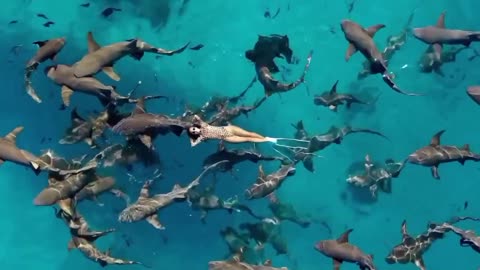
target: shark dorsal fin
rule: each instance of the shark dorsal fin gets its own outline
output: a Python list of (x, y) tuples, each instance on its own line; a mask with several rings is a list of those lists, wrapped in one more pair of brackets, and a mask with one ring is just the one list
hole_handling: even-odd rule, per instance
[(90, 30), (87, 34), (87, 38), (88, 48), (89, 53), (95, 52), (96, 51), (100, 49), (101, 47), (95, 40), (91, 31)]
[(370, 164), (372, 163), (371, 158), (369, 154), (366, 154), (365, 159), (365, 163)]
[(269, 259), (265, 260), (266, 261), (262, 264), (265, 266), (272, 266), (272, 262), (271, 259)]
[(401, 232), (404, 237), (407, 236), (408, 236), (408, 232), (407, 223), (405, 219), (402, 223), (401, 230)]
[(332, 87), (330, 91), (330, 94), (336, 94), (337, 92), (337, 87), (339, 80), (337, 80)]
[(327, 133), (331, 134), (333, 133), (337, 133), (339, 129), (339, 128), (333, 125), (332, 125), (327, 132)]
[(349, 229), (341, 235), (337, 240), (338, 243), (348, 243), (349, 241), (349, 235), (353, 230), (354, 229)]
[(179, 190), (183, 188), (178, 184), (175, 184), (173, 187), (172, 191), (178, 191)]
[(371, 173), (372, 164), (373, 166), (371, 158), (369, 154), (366, 154), (365, 159), (365, 169), (368, 175), (369, 174)]
[(304, 127), (303, 120), (301, 120), (297, 122), (296, 128), (300, 130), (304, 130)]
[(145, 104), (145, 97), (143, 96), (141, 97), (140, 97), (136, 103), (136, 106), (131, 115), (142, 114), (146, 113)]
[(441, 136), (445, 131), (446, 130), (442, 130), (438, 132), (432, 137), (430, 144), (432, 146), (436, 146), (440, 145), (441, 141)]
[(469, 151), (470, 153), (470, 145), (469, 144), (465, 144), (462, 148), (462, 150)]
[(373, 38), (377, 32), (381, 29), (385, 27), (385, 25), (383, 24), (378, 24), (371, 26), (365, 29), (368, 34)]
[(437, 21), (436, 26), (436, 27), (441, 28), (445, 28), (445, 18), (446, 12), (444, 12), (446, 11), (442, 12)]
[(263, 178), (265, 177), (265, 173), (263, 167), (263, 165), (259, 165), (258, 170), (258, 174), (259, 178)]
[(16, 138), (19, 133), (23, 131), (24, 127), (23, 126), (19, 126), (13, 130), (4, 137), (4, 139), (12, 143), (12, 144), (16, 144)]

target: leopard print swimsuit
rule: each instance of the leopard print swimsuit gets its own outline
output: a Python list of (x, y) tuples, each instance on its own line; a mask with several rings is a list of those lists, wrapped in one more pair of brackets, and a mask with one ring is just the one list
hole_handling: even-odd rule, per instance
[(234, 136), (233, 134), (224, 127), (222, 126), (216, 127), (218, 126), (202, 125), (201, 130), (201, 137), (203, 137), (203, 140), (211, 139), (215, 139), (224, 140), (229, 137)]

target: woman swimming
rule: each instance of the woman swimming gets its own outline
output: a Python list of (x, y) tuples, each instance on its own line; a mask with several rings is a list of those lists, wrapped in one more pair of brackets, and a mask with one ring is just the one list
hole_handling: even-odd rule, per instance
[(251, 142), (255, 143), (270, 142), (276, 143), (278, 139), (274, 138), (269, 138), (253, 132), (247, 131), (239, 127), (233, 125), (221, 126), (214, 126), (210, 125), (202, 120), (197, 114), (193, 118), (193, 125), (188, 128), (188, 133), (192, 147), (193, 147), (202, 142), (211, 139), (216, 139), (221, 140), (232, 143), (236, 143)]
[(233, 125), (221, 126), (212, 126), (202, 120), (198, 115), (194, 115), (192, 121), (192, 126), (189, 127), (187, 133), (190, 138), (191, 146), (193, 147), (206, 140), (213, 139), (221, 140), (232, 143), (241, 143), (248, 142), (257, 143), (270, 142), (280, 147), (284, 147), (292, 150), (296, 150), (300, 149), (307, 150), (308, 146), (307, 147), (283, 145), (277, 142), (281, 140), (288, 141), (292, 141), (304, 143), (308, 145), (310, 141), (306, 140), (293, 139), (289, 138), (275, 138), (263, 136), (257, 133), (247, 131), (239, 127)]

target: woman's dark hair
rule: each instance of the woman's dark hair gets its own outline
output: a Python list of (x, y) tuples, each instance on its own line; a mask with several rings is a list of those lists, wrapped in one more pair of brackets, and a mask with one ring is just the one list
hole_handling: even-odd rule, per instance
[(192, 126), (187, 126), (186, 129), (187, 130), (187, 134), (191, 139), (196, 140), (200, 137), (200, 134), (194, 134), (190, 132), (190, 128), (193, 127), (199, 128), (200, 130), (200, 126), (198, 125), (190, 125)]

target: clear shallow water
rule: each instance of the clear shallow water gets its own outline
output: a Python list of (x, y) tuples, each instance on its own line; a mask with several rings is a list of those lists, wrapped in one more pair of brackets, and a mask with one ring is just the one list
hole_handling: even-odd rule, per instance
[[(431, 136), (440, 129), (447, 129), (442, 143), (460, 145), (470, 143), (473, 151), (480, 150), (478, 139), (480, 128), (474, 119), (480, 108), (466, 96), (466, 86), (479, 83), (478, 60), (466, 61), (472, 52), (468, 50), (460, 54), (456, 62), (444, 66), (445, 79), (433, 74), (419, 74), (414, 66), (426, 46), (411, 37), (388, 66), (398, 75), (397, 83), (408, 90), (428, 93), (428, 97), (406, 97), (390, 91), (376, 75), (358, 83), (355, 79), (364, 58), (357, 54), (347, 63), (343, 60), (347, 46), (338, 24), (347, 14), (343, 1), (303, 1), (299, 5), (283, 1), (263, 2), (251, 0), (239, 1), (190, 1), (182, 16), (178, 15), (179, 3), (172, 1), (170, 13), (165, 25), (153, 29), (150, 20), (140, 16), (143, 5), (149, 10), (147, 1), (134, 7), (128, 2), (117, 4), (124, 10), (109, 21), (97, 18), (104, 5), (101, 1), (87, 9), (78, 8), (78, 1), (34, 1), (4, 3), (0, 12), (1, 49), (4, 53), (4, 65), (0, 73), (4, 96), (0, 110), (2, 135), (22, 124), (26, 128), (17, 140), (18, 145), (35, 153), (51, 148), (58, 154), (74, 157), (90, 151), (86, 145), (61, 146), (56, 143), (69, 124), (69, 113), (59, 111), (60, 89), (38, 72), (33, 79), (37, 90), (45, 101), (37, 105), (23, 92), (23, 66), (36, 49), (30, 42), (61, 36), (67, 36), (67, 44), (57, 60), (61, 63), (74, 64), (86, 51), (86, 32), (92, 30), (101, 45), (139, 36), (150, 43), (172, 49), (188, 41), (205, 44), (203, 49), (160, 59), (147, 55), (140, 62), (125, 58), (115, 66), (123, 78), (116, 88), (124, 94), (140, 79), (143, 83), (138, 94), (159, 93), (177, 97), (175, 102), (155, 101), (147, 104), (149, 111), (177, 114), (183, 110), (182, 102), (202, 104), (213, 94), (233, 95), (245, 87), (255, 73), (253, 67), (244, 57), (244, 51), (253, 47), (258, 34), (288, 34), (295, 55), (303, 61), (309, 50), (315, 51), (307, 81), (311, 92), (309, 97), (304, 85), (281, 96), (273, 96), (248, 118), (239, 118), (236, 124), (275, 137), (292, 137), (294, 131), (289, 124), (302, 119), (310, 133), (323, 133), (333, 124), (348, 123), (356, 127), (367, 127), (384, 132), (392, 142), (365, 135), (351, 135), (340, 145), (333, 145), (320, 153), (326, 159), (315, 159), (316, 173), (312, 174), (298, 166), (296, 175), (285, 182), (278, 194), (284, 201), (292, 202), (298, 210), (330, 225), (333, 235), (318, 223), (305, 230), (288, 223), (282, 225), (291, 255), (300, 269), (329, 269), (333, 262), (312, 249), (317, 240), (336, 237), (348, 227), (355, 228), (350, 240), (374, 256), (378, 269), (415, 269), (414, 265), (386, 265), (384, 258), (393, 246), (401, 241), (400, 224), (406, 218), (412, 235), (423, 232), (428, 221), (442, 221), (456, 214), (476, 215), (479, 211), (480, 200), (476, 192), (480, 187), (478, 166), (474, 163), (441, 165), (442, 180), (434, 181), (428, 168), (411, 165), (393, 182), (393, 195), (381, 194), (376, 204), (359, 199), (347, 188), (345, 171), (352, 162), (359, 161), (369, 152), (376, 161), (388, 158), (400, 159), (429, 142)], [(160, 216), (168, 230), (159, 232), (146, 223), (120, 224), (116, 221), (123, 204), (107, 195), (102, 197), (103, 208), (89, 202), (82, 203), (81, 210), (94, 228), (116, 227), (118, 232), (99, 241), (101, 249), (111, 248), (115, 256), (143, 261), (157, 269), (206, 269), (208, 261), (222, 258), (227, 250), (218, 232), (221, 228), (250, 220), (244, 215), (229, 215), (222, 212), (211, 212), (205, 226), (199, 222), (199, 213), (190, 211), (187, 204), (176, 205), (161, 212)], [(35, 177), (31, 172), (6, 162), (0, 168), (0, 230), (0, 264), (2, 268), (35, 269), (101, 269), (97, 265), (87, 260), (77, 251), (67, 252), (69, 233), (54, 216), (50, 207), (35, 207), (31, 201), (46, 184), (46, 175)], [(350, 17), (365, 26), (381, 23), (388, 25), (374, 37), (380, 47), (389, 35), (399, 33), (411, 11), (417, 7), (412, 26), (432, 25), (443, 10), (447, 11), (446, 25), (453, 28), (480, 29), (474, 10), (479, 8), (475, 1), (401, 1), (359, 0)], [(176, 138), (170, 135), (156, 139), (156, 146), (165, 164), (165, 178), (156, 185), (156, 191), (166, 191), (176, 182), (186, 183), (200, 172), (202, 159), (217, 148), (214, 141), (191, 149), (187, 137)], [(313, 105), (312, 95), (330, 88), (337, 78), (341, 89), (382, 94), (374, 110), (353, 115), (342, 110), (337, 114)], [(423, 256), (428, 269), (477, 269), (480, 265), (479, 255), (467, 248), (461, 248), (456, 237), (449, 236), (437, 243)], [(257, 168), (249, 163), (238, 166), (240, 182), (227, 175), (222, 176), (218, 189), (223, 196), (241, 195), (257, 174)], [(129, 183), (124, 170), (109, 170), (135, 199), (142, 184)], [(72, 102), (83, 114), (100, 107), (91, 98), (75, 94)], [(267, 250), (275, 265), (293, 267), (292, 260)], [(57, 23), (50, 28), (44, 28), (35, 13), (44, 13)], [(245, 102), (252, 102), (263, 95), (263, 89), (256, 83)], [(264, 19), (263, 14), (267, 7), (273, 12), (278, 6), (282, 10), (275, 20)], [(25, 44), (18, 58), (8, 54), (10, 47), (19, 43)], [(259, 213), (269, 214), (265, 201), (251, 203)], [(301, 64), (290, 67), (292, 81), (301, 71)], [(141, 181), (150, 175), (141, 169), (134, 173)], [(134, 243), (127, 248), (121, 235), (127, 235)], [(467, 199), (470, 203), (467, 211), (458, 211)], [(42, 137), (52, 137), (52, 143), (40, 144)], [(13, 18), (21, 21), (13, 27), (6, 26)], [(465, 223), (464, 228), (478, 228), (478, 224)], [(342, 269), (357, 269), (355, 265), (343, 264)], [(266, 164), (267, 171), (275, 169), (276, 164)], [(124, 265), (122, 269), (141, 269)], [(111, 83), (105, 76), (99, 75), (102, 80)], [(337, 34), (329, 33), (332, 25)], [(154, 79), (155, 72), (159, 80), (158, 85)], [(348, 199), (341, 199), (345, 191)]]

